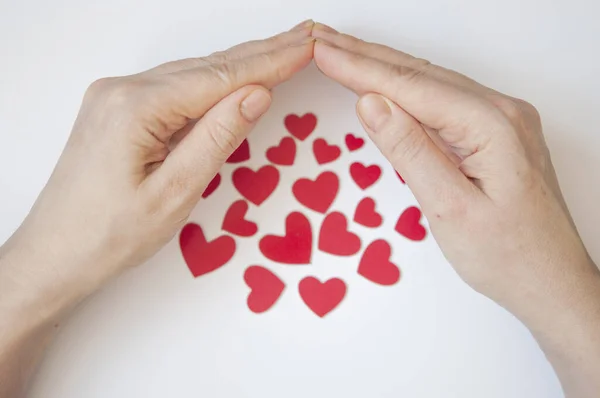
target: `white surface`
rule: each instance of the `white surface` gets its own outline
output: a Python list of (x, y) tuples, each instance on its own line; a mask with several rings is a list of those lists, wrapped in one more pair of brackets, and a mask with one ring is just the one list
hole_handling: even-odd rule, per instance
[[(370, 284), (342, 265), (318, 253), (313, 270), (287, 270), (260, 259), (253, 240), (241, 244), (244, 255), (212, 275), (193, 280), (181, 258), (175, 241), (149, 263), (125, 275), (89, 301), (74, 316), (44, 361), (31, 396), (36, 397), (293, 397), (562, 397), (555, 375), (527, 331), (513, 317), (460, 283), (431, 240), (416, 245), (393, 237), (393, 259), (401, 265), (405, 278), (396, 286), (384, 288)], [(565, 195), (592, 257), (600, 260), (598, 204), (600, 200), (597, 172), (600, 168), (600, 126), (599, 25), (596, 20), (600, 7), (594, 0), (551, 1), (517, 0), (396, 1), (310, 0), (283, 5), (273, 0), (204, 2), (171, 0), (81, 2), (70, 0), (48, 1), (0, 2), (0, 132), (2, 136), (0, 163), (0, 241), (6, 240), (17, 227), (50, 174), (69, 133), (82, 93), (90, 82), (102, 76), (133, 73), (171, 59), (201, 55), (250, 39), (270, 35), (310, 16), (372, 41), (383, 42), (465, 73), (497, 89), (533, 102), (543, 115), (547, 137)], [(281, 117), (289, 112), (317, 111), (322, 121), (316, 134), (340, 142), (346, 130), (361, 131), (352, 111), (355, 97), (309, 70), (276, 92), (276, 105), (250, 143), (262, 149), (282, 137)], [(349, 284), (348, 296), (341, 306), (322, 321), (300, 302), (295, 284), (307, 271), (320, 277), (342, 275)], [(241, 276), (245, 265), (258, 262), (270, 266), (289, 284), (280, 302), (266, 314), (254, 315), (243, 305), (247, 291)], [(405, 188), (390, 182), (393, 176), (389, 167), (373, 193), (386, 215), (414, 202)], [(218, 219), (206, 220), (204, 208), (223, 215), (216, 196), (202, 204), (192, 216), (217, 235)], [(353, 187), (346, 183), (344, 199), (334, 204), (348, 214), (358, 196)], [(360, 158), (383, 164), (373, 146), (343, 159)], [(269, 221), (272, 232), (280, 232), (283, 222)], [(394, 220), (388, 219), (384, 228), (390, 236)], [(229, 183), (219, 195), (235, 194)], [(268, 211), (261, 208), (250, 215), (256, 219)], [(343, 174), (345, 165), (337, 163), (336, 170)], [(284, 181), (300, 172), (291, 169)], [(308, 143), (300, 149), (309, 157)], [(225, 182), (233, 167), (224, 170)], [(285, 195), (285, 186), (276, 195)]]

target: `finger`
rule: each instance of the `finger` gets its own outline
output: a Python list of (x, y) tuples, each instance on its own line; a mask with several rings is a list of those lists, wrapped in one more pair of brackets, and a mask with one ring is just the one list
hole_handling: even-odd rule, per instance
[(284, 48), (270, 53), (260, 54), (241, 60), (233, 61), (152, 77), (145, 96), (153, 99), (153, 105), (156, 109), (154, 114), (158, 121), (154, 134), (165, 143), (173, 133), (187, 124), (190, 120), (199, 119), (220, 100), (238, 89), (249, 84), (258, 84), (269, 89), (287, 80), (310, 63), (312, 56), (313, 43), (311, 38), (307, 38), (308, 42), (302, 45)]
[(312, 30), (312, 36), (340, 48), (385, 62), (393, 64), (405, 66), (416, 70), (420, 70), (439, 80), (446, 81), (473, 90), (482, 94), (495, 91), (482, 85), (466, 76), (456, 72), (431, 63), (427, 60), (415, 57), (411, 55), (381, 44), (367, 42), (347, 34), (340, 33), (328, 26), (317, 22)]
[(145, 188), (154, 191), (152, 197), (156, 195), (163, 200), (170, 200), (176, 207), (187, 203), (193, 206), (200, 198), (205, 188), (228, 158), (246, 137), (259, 118), (267, 111), (271, 103), (271, 94), (265, 87), (250, 85), (237, 90), (219, 102), (199, 121), (195, 125), (168, 156), (160, 167), (147, 178)]
[(226, 50), (214, 53), (207, 57), (190, 58), (168, 62), (144, 72), (144, 74), (161, 74), (177, 72), (183, 70), (191, 69), (221, 62), (237, 60), (261, 53), (271, 52), (283, 47), (290, 46), (301, 42), (305, 39), (310, 36), (314, 22), (311, 19), (296, 26), (290, 30), (263, 40), (259, 40), (251, 41), (237, 45)]
[(378, 148), (405, 180), (428, 216), (439, 216), (448, 214), (454, 208), (474, 196), (482, 194), (477, 189), (458, 168), (438, 147), (431, 139), (420, 123), (392, 101), (378, 94), (367, 94), (360, 99), (357, 105), (357, 112), (363, 126)]
[(440, 135), (449, 146), (461, 149), (468, 155), (487, 146), (494, 133), (490, 126), (504, 127), (508, 122), (501, 112), (488, 101), (473, 93), (450, 84), (433, 78), (418, 70), (407, 67), (394, 65), (345, 50), (333, 47), (321, 42), (316, 42), (314, 52), (315, 63), (324, 74), (361, 95), (372, 92), (381, 94), (390, 99), (423, 124), (439, 131)]

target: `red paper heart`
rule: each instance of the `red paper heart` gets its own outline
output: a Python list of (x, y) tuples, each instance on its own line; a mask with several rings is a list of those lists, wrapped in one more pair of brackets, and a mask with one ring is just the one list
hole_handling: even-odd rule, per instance
[(308, 137), (312, 133), (316, 127), (317, 123), (317, 119), (315, 115), (311, 113), (308, 113), (301, 117), (297, 116), (299, 115), (291, 114), (285, 117), (284, 123), (287, 129), (293, 136), (302, 141)]
[(391, 247), (385, 240), (374, 240), (366, 249), (360, 261), (358, 269), (358, 273), (367, 279), (375, 283), (382, 285), (392, 285), (399, 281), (400, 275), (400, 270), (396, 265), (389, 261), (391, 254)]
[(286, 234), (282, 237), (274, 235), (268, 235), (262, 238), (259, 243), (260, 250), (264, 256), (273, 261), (286, 264), (310, 264), (312, 249), (312, 232), (310, 222), (302, 213), (296, 212), (291, 212), (286, 219)]
[(202, 198), (206, 198), (210, 196), (218, 187), (220, 184), (221, 180), (221, 176), (220, 174), (216, 174), (211, 181), (210, 181), (202, 195)]
[(367, 167), (361, 163), (356, 162), (351, 165), (350, 169), (350, 173), (352, 177), (355, 182), (360, 188), (364, 190), (374, 184), (378, 180), (381, 175), (381, 168), (376, 165), (372, 165)]
[(243, 200), (238, 200), (230, 206), (224, 218), (222, 225), (223, 230), (242, 237), (249, 237), (254, 235), (258, 230), (257, 224), (244, 219), (249, 206), (247, 202)]
[(359, 203), (355, 211), (353, 220), (357, 223), (367, 227), (375, 228), (381, 226), (383, 221), (381, 215), (374, 210), (376, 206), (375, 201), (371, 198), (363, 198)]
[(248, 141), (245, 138), (244, 140), (236, 150), (230, 156), (227, 160), (226, 163), (240, 163), (242, 162), (250, 159), (250, 150)]
[(255, 265), (249, 267), (244, 274), (244, 279), (251, 291), (247, 299), (248, 308), (255, 313), (263, 313), (272, 307), (281, 295), (285, 287), (285, 285), (280, 278), (266, 268)]
[(355, 254), (361, 249), (361, 240), (357, 235), (347, 230), (347, 221), (345, 216), (339, 212), (331, 212), (324, 220), (322, 224), (319, 236), (319, 244), (318, 246), (321, 251), (331, 254), (342, 256), (350, 256)]
[(336, 174), (332, 172), (324, 172), (319, 175), (315, 181), (305, 178), (300, 179), (295, 182), (292, 188), (293, 194), (299, 202), (310, 209), (324, 214), (329, 208), (335, 199), (339, 189), (339, 180)]
[(273, 163), (279, 165), (290, 166), (294, 164), (296, 153), (296, 145), (294, 140), (290, 137), (283, 137), (278, 146), (274, 146), (269, 148), (266, 153), (267, 159)]
[(341, 149), (336, 145), (329, 145), (325, 139), (320, 138), (314, 141), (313, 146), (313, 151), (318, 164), (322, 165), (333, 161), (337, 159), (341, 154)]
[(233, 184), (243, 197), (258, 206), (266, 200), (273, 192), (277, 186), (279, 181), (279, 172), (274, 166), (268, 165), (262, 167), (256, 172), (249, 168), (245, 167), (238, 168), (234, 171), (232, 176)]
[(217, 238), (209, 242), (205, 238), (202, 228), (198, 225), (193, 223), (189, 223), (182, 229), (179, 239), (180, 247), (185, 261), (193, 276), (197, 277), (218, 269), (229, 261), (235, 253), (236, 245), (232, 237), (224, 235)]
[(422, 215), (421, 211), (416, 207), (409, 207), (401, 214), (396, 224), (395, 229), (397, 232), (409, 239), (415, 241), (420, 241), (426, 238), (426, 231), (425, 227), (420, 224), (420, 220)]
[(323, 317), (337, 307), (344, 297), (347, 289), (345, 284), (341, 279), (337, 278), (330, 279), (323, 283), (313, 277), (305, 277), (299, 284), (299, 292), (302, 299), (309, 308), (319, 317)]
[(396, 171), (396, 173), (398, 177), (403, 184), (405, 184), (405, 181), (401, 175)]
[(347, 147), (350, 151), (354, 151), (360, 149), (364, 144), (364, 139), (357, 137), (350, 133), (348, 133), (345, 138), (345, 142)]

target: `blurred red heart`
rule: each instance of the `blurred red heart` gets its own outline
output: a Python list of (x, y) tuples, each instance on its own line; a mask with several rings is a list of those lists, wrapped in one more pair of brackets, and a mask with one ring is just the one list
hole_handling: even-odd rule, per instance
[(312, 249), (312, 230), (309, 220), (302, 213), (296, 212), (291, 212), (286, 219), (286, 234), (282, 237), (274, 235), (268, 235), (262, 238), (259, 243), (259, 248), (264, 256), (273, 261), (286, 264), (310, 264)]
[(232, 176), (233, 184), (243, 197), (258, 206), (262, 203), (273, 193), (279, 182), (279, 172), (274, 166), (268, 165), (261, 168), (255, 172), (251, 169), (246, 167), (242, 167), (235, 170)]
[(263, 267), (255, 265), (249, 267), (244, 274), (244, 280), (251, 290), (248, 296), (247, 301), (248, 308), (255, 313), (261, 313), (266, 311), (272, 307), (279, 298), (285, 288), (285, 284), (274, 273)]
[(218, 187), (220, 185), (221, 179), (221, 175), (217, 173), (209, 183), (202, 195), (202, 198), (206, 198), (210, 196)]
[(353, 221), (357, 223), (367, 227), (375, 228), (381, 226), (383, 221), (381, 215), (374, 210), (376, 206), (375, 202), (372, 198), (368, 198), (368, 197), (361, 200), (356, 208)]
[(339, 212), (333, 212), (326, 216), (323, 222), (320, 230), (318, 247), (322, 251), (331, 254), (342, 256), (350, 256), (355, 254), (361, 249), (361, 240), (357, 235), (347, 230), (347, 221), (345, 216)]
[(364, 139), (360, 138), (357, 137), (350, 133), (348, 133), (345, 138), (345, 142), (347, 147), (350, 151), (354, 151), (360, 149), (364, 144)]
[(291, 114), (285, 117), (284, 123), (287, 129), (293, 136), (302, 141), (308, 137), (312, 133), (316, 127), (317, 123), (317, 119), (315, 115), (311, 113), (308, 113), (301, 117), (297, 116), (299, 115)]
[(250, 159), (250, 150), (248, 141), (245, 138), (240, 145), (232, 154), (227, 160), (226, 163), (240, 163)]
[(313, 277), (305, 277), (299, 284), (299, 292), (302, 299), (309, 308), (319, 317), (323, 317), (337, 307), (344, 297), (346, 293), (346, 285), (341, 279), (337, 278), (330, 279), (323, 283)]
[(254, 235), (258, 230), (257, 224), (244, 219), (249, 206), (247, 202), (243, 200), (238, 200), (231, 205), (224, 218), (222, 225), (223, 230), (242, 237), (249, 237)]
[(350, 167), (350, 173), (352, 177), (355, 182), (360, 188), (364, 190), (372, 185), (380, 178), (381, 174), (381, 168), (376, 165), (366, 166), (359, 162), (354, 162)]
[(313, 142), (313, 151), (318, 164), (322, 165), (333, 161), (337, 159), (341, 154), (341, 149), (336, 145), (329, 145), (325, 139), (320, 138)]
[(283, 137), (278, 146), (271, 147), (267, 150), (266, 155), (267, 159), (273, 163), (279, 165), (290, 166), (294, 164), (296, 153), (296, 144), (293, 138), (289, 137)]
[(236, 247), (234, 239), (229, 236), (223, 235), (209, 242), (205, 238), (202, 228), (198, 225), (193, 223), (189, 223), (182, 229), (179, 239), (180, 246), (185, 262), (195, 278), (215, 270), (221, 267), (229, 261), (235, 253)]
[(415, 241), (420, 241), (426, 238), (426, 230), (424, 226), (420, 224), (422, 214), (419, 208), (413, 206), (406, 209), (400, 216), (396, 224), (395, 229), (397, 232), (409, 239)]
[(376, 240), (367, 247), (359, 264), (358, 273), (367, 279), (375, 283), (383, 285), (392, 285), (399, 281), (400, 275), (400, 270), (396, 265), (389, 261), (391, 254), (391, 247), (385, 240)]
[(339, 187), (339, 180), (336, 174), (332, 172), (323, 172), (313, 181), (309, 179), (305, 178), (300, 179), (295, 182), (292, 188), (293, 194), (299, 202), (310, 209), (321, 213), (325, 213), (334, 201), (337, 195)]

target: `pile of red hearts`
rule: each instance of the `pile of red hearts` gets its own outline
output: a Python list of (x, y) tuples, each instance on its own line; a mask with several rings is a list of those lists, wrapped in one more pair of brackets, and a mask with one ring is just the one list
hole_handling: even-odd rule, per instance
[[(244, 218), (250, 203), (258, 207), (269, 198), (279, 184), (280, 176), (277, 166), (284, 167), (293, 166), (296, 158), (296, 140), (305, 141), (315, 129), (317, 124), (317, 117), (310, 113), (303, 116), (288, 115), (284, 122), (286, 129), (293, 137), (284, 137), (279, 144), (268, 149), (265, 157), (273, 164), (263, 166), (256, 171), (246, 167), (238, 167), (232, 174), (233, 185), (244, 199), (235, 201), (227, 211), (222, 224), (222, 230), (235, 236), (247, 238), (258, 234), (257, 224)], [(349, 231), (346, 216), (339, 212), (328, 212), (339, 192), (339, 178), (334, 172), (324, 171), (314, 180), (300, 178), (293, 184), (292, 193), (296, 200), (308, 209), (326, 215), (318, 232), (317, 248), (323, 252), (339, 256), (353, 256), (360, 252), (362, 245), (361, 238)], [(285, 236), (265, 235), (259, 240), (258, 247), (264, 257), (278, 263), (294, 265), (311, 264), (313, 245), (313, 230), (308, 218), (300, 212), (292, 212), (285, 218)], [(198, 224), (188, 223), (180, 233), (180, 245), (183, 256), (193, 276), (198, 277), (222, 267), (234, 256), (237, 242), (230, 235), (223, 235), (211, 241), (206, 241), (202, 228)], [(251, 291), (247, 300), (248, 309), (256, 313), (265, 312), (275, 304), (285, 289), (285, 284), (279, 277), (265, 267), (254, 265), (245, 269), (244, 278)], [(300, 281), (298, 288), (301, 298), (314, 313), (322, 317), (338, 306), (346, 294), (346, 283), (338, 277), (322, 282), (311, 275)], [(385, 240), (379, 239), (370, 243), (363, 252), (357, 270), (359, 275), (377, 284), (392, 285), (400, 280), (400, 269), (390, 261), (391, 247)], [(409, 207), (399, 216), (395, 229), (401, 235), (413, 241), (424, 240), (427, 230), (420, 224), (421, 212), (417, 207)], [(366, 191), (381, 178), (382, 171), (379, 166), (355, 162), (350, 165), (349, 174), (358, 187)], [(376, 203), (371, 197), (365, 197), (357, 205), (353, 218), (353, 222), (369, 228), (379, 228), (382, 224), (382, 217), (376, 210)], [(340, 157), (342, 149), (321, 138), (313, 141), (313, 153), (318, 164), (323, 165), (334, 161)], [(238, 164), (250, 159), (250, 144), (245, 140), (226, 162)], [(349, 151), (357, 151), (365, 145), (364, 139), (348, 134), (345, 138), (345, 144)], [(209, 197), (221, 184), (221, 177), (218, 173), (204, 192), (203, 197)]]

